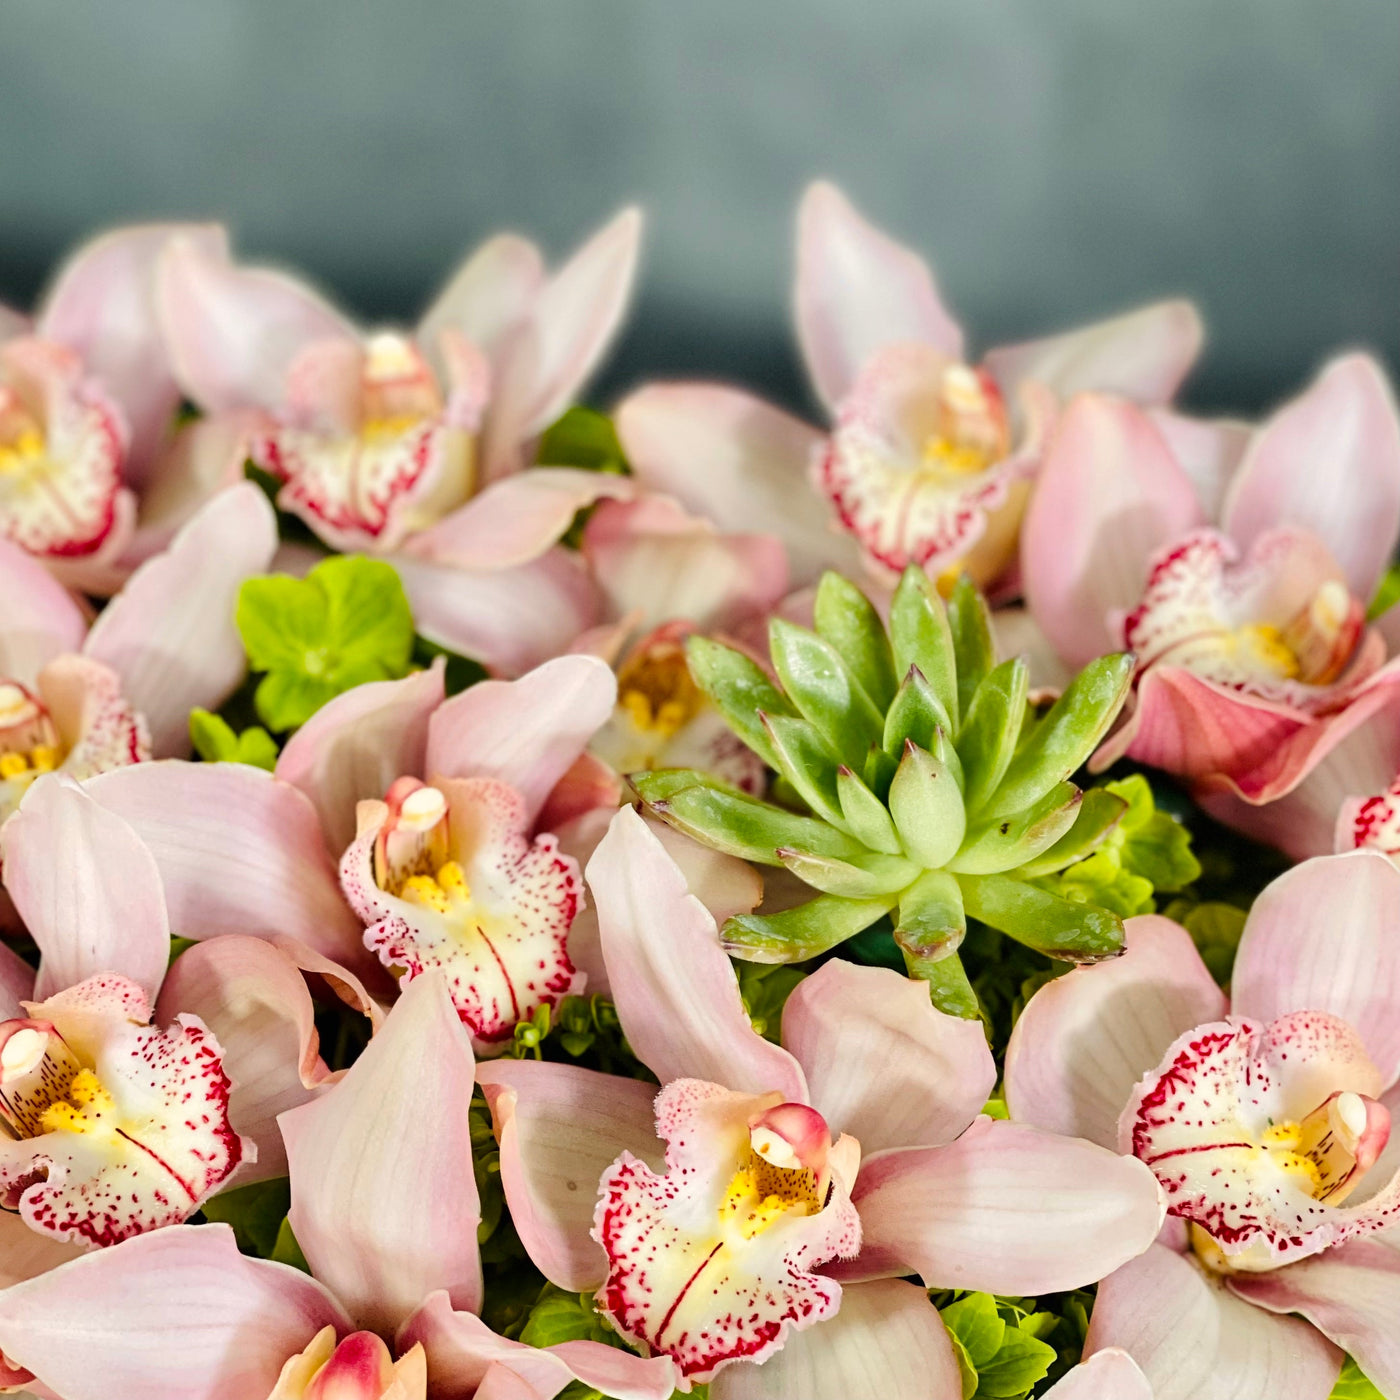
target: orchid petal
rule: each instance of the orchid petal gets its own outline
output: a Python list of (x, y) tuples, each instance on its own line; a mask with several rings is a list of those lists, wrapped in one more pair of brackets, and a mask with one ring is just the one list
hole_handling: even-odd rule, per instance
[(1268, 1022), (1295, 1010), (1328, 1012), (1351, 1025), (1361, 1036), (1386, 1085), (1400, 1078), (1400, 869), (1379, 852), (1363, 851), (1319, 857), (1293, 868), (1265, 888), (1252, 907), (1237, 954), (1232, 980), (1233, 1010)]
[(1225, 1016), (1227, 1001), (1202, 962), (1187, 931), (1168, 919), (1148, 914), (1125, 921), (1126, 947), (1122, 956), (1096, 966), (1075, 969), (1041, 987), (1031, 999), (1014, 1026), (1005, 1061), (1005, 1099), (1013, 1119), (1116, 1149), (1119, 1117), (1140, 1077), (1160, 1062), (1168, 1047), (1187, 1029)]
[(512, 1221), (533, 1263), (552, 1283), (573, 1293), (597, 1289), (607, 1274), (606, 1256), (591, 1235), (599, 1182), (606, 1168), (626, 1149), (659, 1171), (665, 1156), (654, 1129), (656, 1087), (647, 1083), (603, 1074), (572, 1065), (502, 1059), (478, 1066), (477, 1076), (490, 1106), (500, 1147), (501, 1178)]
[(439, 978), (430, 974), (409, 985), (382, 1028), (339, 1083), (319, 1099), (280, 1115), (292, 1180), (291, 1227), (314, 1273), (343, 1300), (359, 1326), (392, 1331), (433, 1289), (446, 1289), (455, 1307), (478, 1310), (482, 1285), (476, 1231), (480, 1216), (468, 1117), (474, 1071), (470, 1043)]
[(339, 854), (355, 839), (357, 802), (382, 796), (398, 776), (424, 774), (430, 717), (444, 699), (444, 665), (439, 663), (398, 681), (369, 682), (355, 687), (328, 702), (291, 736), (278, 759), (275, 777), (301, 790), (314, 804), (330, 849)]
[(1207, 520), (1219, 520), (1227, 491), (1251, 439), (1253, 428), (1243, 421), (1223, 419), (1211, 420), (1194, 418), (1164, 407), (1149, 409), (1148, 415), (1193, 486)]
[(632, 1050), (664, 1083), (681, 1078), (701, 1078), (757, 1094), (778, 1089), (787, 1101), (808, 1101), (802, 1068), (786, 1051), (756, 1035), (745, 1012), (732, 966), (720, 946), (713, 917), (688, 890), (684, 876), (636, 811), (626, 807), (618, 812), (585, 872), (597, 908), (604, 956), (618, 1013)]
[(23, 1002), (34, 1000), (35, 970), (6, 944), (0, 942), (0, 1020), (20, 1018), (25, 1014), (22, 1007)]
[[(0, 1289), (8, 1290), (10, 1286), (49, 1272), (88, 1252), (86, 1245), (61, 1242), (32, 1228), (16, 1211), (0, 1211)], [(0, 1341), (0, 1355), (5, 1344)]]
[(1330, 362), (1303, 394), (1285, 406), (1258, 430), (1231, 485), (1223, 514), (1225, 529), (1243, 545), (1281, 524), (1310, 529), (1322, 539), (1345, 572), (1353, 593), (1367, 600), (1373, 595), (1400, 538), (1400, 413), (1380, 367), (1370, 356), (1354, 354)]
[(1130, 403), (1103, 396), (1082, 395), (1069, 404), (1045, 455), (1022, 533), (1021, 562), (1028, 602), (1036, 621), (1069, 665), (1078, 667), (1115, 646), (1109, 615), (1132, 606), (1140, 596), (1151, 558), (1159, 548), (1201, 522), (1202, 514), (1193, 487), (1148, 416)]
[(102, 807), (68, 777), (59, 775), (38, 779), (0, 836), (6, 887), (42, 954), (35, 994), (41, 1000), (99, 973), (117, 972), (140, 984), (154, 998), (169, 957), (169, 925), (161, 879), (153, 856), (128, 822)]
[(996, 1084), (996, 1069), (980, 1022), (946, 1015), (933, 1007), (925, 985), (886, 968), (860, 967), (837, 958), (803, 980), (787, 1000), (783, 1013), (783, 1043), (804, 1068), (812, 1101), (834, 1133), (850, 1132), (867, 1155), (887, 1148), (942, 1145), (957, 1137), (978, 1115)]
[(929, 1286), (1032, 1295), (1078, 1287), (1099, 1278), (1146, 1249), (1159, 1230), (1164, 1214), (1155, 1180), (1144, 1164), (1081, 1140), (1064, 1138), (1027, 1126), (979, 1118), (957, 1141), (945, 1147), (896, 1150), (879, 1154), (864, 1164), (853, 1195), (864, 1228), (862, 1254), (854, 1264), (834, 1270), (838, 1277), (855, 1281), (917, 1272)]
[(348, 1328), (346, 1314), (324, 1288), (300, 1270), (240, 1255), (227, 1225), (174, 1226), (86, 1256), (32, 1281), (7, 1290), (0, 1316), (0, 1348), (70, 1400), (247, 1400), (270, 1392), (287, 1357), (302, 1349), (322, 1327)]
[(1321, 1334), (1299, 1319), (1274, 1317), (1241, 1301), (1189, 1258), (1156, 1244), (1100, 1282), (1086, 1347), (1092, 1355), (1107, 1347), (1124, 1349), (1137, 1363), (1151, 1384), (1154, 1400), (1210, 1400), (1227, 1395), (1232, 1400), (1326, 1400), (1338, 1376), (1343, 1356)]
[(183, 757), (189, 752), (189, 712), (193, 707), (217, 708), (246, 675), (246, 654), (233, 618), (239, 590), (245, 579), (267, 570), (277, 546), (276, 517), (260, 488), (246, 481), (216, 496), (182, 528), (167, 551), (141, 566), (94, 624), (83, 651), (121, 674), (125, 694), (147, 720), (154, 750), (162, 756)]
[(1107, 1348), (1096, 1353), (1074, 1368), (1045, 1393), (1044, 1400), (1154, 1400), (1153, 1390), (1142, 1371), (1126, 1352), (1116, 1348)]
[(841, 400), (872, 353), (895, 342), (926, 342), (956, 361), (963, 357), (963, 332), (941, 301), (932, 274), (924, 260), (868, 223), (833, 184), (817, 181), (804, 194), (798, 213), (795, 303), (799, 342), (816, 392), (829, 407)]
[(74, 598), (35, 558), (9, 541), (0, 538), (0, 594), (5, 600), (5, 615), (0, 624), (0, 677), (31, 686), (42, 667), (62, 653), (79, 651), (88, 626), (84, 613)]
[[(959, 1367), (944, 1324), (923, 1289), (904, 1281), (886, 1280), (848, 1286), (843, 1291), (840, 1311), (821, 1325), (789, 1336), (782, 1349), (760, 1366), (739, 1363), (720, 1372), (710, 1386), (711, 1400), (844, 1400), (860, 1396), (879, 1396), (883, 1400), (954, 1400), (963, 1393)], [(1092, 1400), (1115, 1400), (1098, 1394)]]

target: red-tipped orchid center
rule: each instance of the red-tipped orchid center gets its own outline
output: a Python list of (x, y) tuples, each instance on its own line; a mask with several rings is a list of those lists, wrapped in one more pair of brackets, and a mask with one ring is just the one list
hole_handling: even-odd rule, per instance
[(64, 755), (58, 734), (46, 706), (25, 687), (16, 682), (0, 681), (0, 781), (26, 786), (42, 773), (51, 772), (61, 764)]
[(285, 1363), (277, 1384), (267, 1400), (424, 1400), (426, 1368), (422, 1346), (416, 1346), (395, 1364), (386, 1344), (372, 1332), (355, 1332), (337, 1344), (333, 1327), (325, 1327), (302, 1352)]

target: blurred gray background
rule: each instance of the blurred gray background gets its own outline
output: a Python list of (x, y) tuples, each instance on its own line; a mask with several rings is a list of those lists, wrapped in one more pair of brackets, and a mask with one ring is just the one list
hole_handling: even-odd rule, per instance
[(411, 316), (469, 246), (503, 226), (530, 232), (557, 256), (625, 201), (640, 200), (651, 215), (642, 294), (628, 332), (595, 397), (603, 401), (641, 376), (708, 374), (743, 380), (799, 408), (807, 402), (788, 325), (793, 204), (809, 177), (832, 175), (873, 218), (929, 254), (976, 347), (1062, 326), (1165, 293), (1192, 293), (1206, 312), (1211, 342), (1187, 396), (1200, 407), (1258, 408), (1292, 391), (1335, 345), (1368, 344), (1400, 363), (1400, 5), (1392, 0), (582, 0), (398, 0), (394, 4), (333, 0), (0, 0), (0, 298), (27, 304), (64, 248), (105, 223), (163, 215), (226, 217), (244, 254), (299, 265), (366, 318)]

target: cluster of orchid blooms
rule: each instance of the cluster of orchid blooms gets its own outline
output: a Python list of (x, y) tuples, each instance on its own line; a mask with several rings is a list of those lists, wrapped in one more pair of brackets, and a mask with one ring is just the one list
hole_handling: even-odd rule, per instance
[[(972, 360), (926, 264), (820, 183), (800, 205), (795, 296), (798, 342), (829, 423), (819, 427), (718, 383), (646, 384), (614, 406), (616, 462), (551, 461), (549, 430), (576, 401), (624, 318), (638, 255), (640, 217), (624, 211), (554, 272), (523, 238), (496, 236), (470, 256), (414, 329), (362, 330), (295, 277), (237, 261), (218, 227), (172, 224), (111, 231), (74, 255), (32, 317), (0, 309), (0, 1342), (0, 1391), (69, 1400), (659, 1400), (707, 1386), (711, 1400), (964, 1400), (980, 1382), (936, 1301), (950, 1289), (1026, 1300), (1097, 1286), (1081, 1360), (1038, 1388), (1058, 1400), (1327, 1400), (1348, 1355), (1379, 1396), (1400, 1390), (1400, 892), (1400, 621), (1373, 608), (1400, 538), (1400, 416), (1381, 368), (1347, 353), (1262, 424), (1201, 420), (1171, 406), (1202, 342), (1193, 307), (1172, 301)], [(250, 580), (305, 573), (331, 551), (391, 564), (429, 651), (471, 659), (490, 677), (457, 691), (444, 660), (344, 688), (284, 738), (267, 764), (192, 760), (190, 715), (247, 693), (240, 601)], [(1224, 991), (1179, 922), (1076, 904), (1046, 883), (1107, 840), (1125, 805), (1081, 776), (1125, 759), (1167, 776), (1212, 818), (1299, 861), (1253, 901)], [(971, 918), (1053, 956), (996, 1054), (957, 955)], [(491, 1233), (509, 1231), (525, 1281), (583, 1299), (587, 1330), (537, 1346), (487, 1304), (504, 1276)], [(620, 1056), (597, 1069), (527, 1036), (583, 995), (613, 1010)], [(289, 1252), (250, 1250), (218, 1197), (286, 1178)], [(753, 961), (789, 965), (782, 1008), (762, 1024), (744, 998)], [(330, 1025), (356, 1028), (358, 1056), (322, 1042)], [(337, 658), (309, 649), (306, 674), (331, 675)], [(505, 1222), (484, 1219), (485, 1186), (503, 1196)]]

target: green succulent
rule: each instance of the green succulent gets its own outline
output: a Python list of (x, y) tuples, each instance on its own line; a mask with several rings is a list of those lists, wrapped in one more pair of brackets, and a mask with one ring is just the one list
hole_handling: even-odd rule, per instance
[(972, 917), (1055, 959), (1088, 963), (1118, 954), (1124, 942), (1120, 915), (1094, 903), (1067, 899), (1036, 882), (1082, 859), (1103, 841), (1128, 807), (1123, 798), (1099, 787), (1084, 793), (1068, 781), (1104, 736), (1127, 695), (1134, 663), (1128, 655), (1103, 656), (1084, 669), (1044, 715), (1028, 702), (1028, 666), (1019, 658), (996, 664), (986, 602), (964, 577), (946, 605), (922, 570), (909, 568), (894, 593), (888, 631), (865, 595), (838, 574), (825, 574), (816, 595), (814, 631), (775, 618), (768, 633), (777, 685), (749, 656), (708, 638), (691, 637), (688, 654), (692, 675), (740, 739), (779, 774), (776, 789), (803, 811), (755, 799), (699, 771), (674, 769), (633, 776), (633, 784), (650, 811), (706, 845), (764, 865), (785, 867), (817, 892), (812, 900), (780, 913), (731, 917), (721, 933), (727, 950), (743, 960), (786, 964), (820, 955), (889, 915), (909, 973), (928, 982), (936, 1005), (957, 1015), (976, 1016), (978, 1004), (957, 952)]

